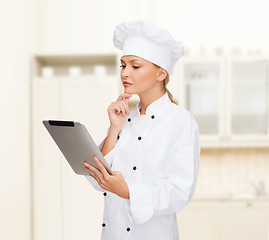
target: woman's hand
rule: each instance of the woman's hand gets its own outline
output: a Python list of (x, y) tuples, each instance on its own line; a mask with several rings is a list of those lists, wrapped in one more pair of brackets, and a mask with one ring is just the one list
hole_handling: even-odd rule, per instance
[(86, 161), (83, 163), (85, 167), (84, 169), (89, 172), (90, 176), (92, 176), (98, 183), (102, 189), (107, 190), (123, 198), (129, 199), (129, 189), (127, 184), (123, 176), (120, 171), (112, 171), (113, 175), (110, 175), (100, 160), (96, 157), (94, 157), (94, 161), (95, 161), (100, 170), (99, 170), (92, 165), (90, 164)]
[(107, 109), (109, 115), (110, 125), (114, 128), (119, 129), (121, 130), (124, 123), (126, 119), (129, 114), (129, 109), (128, 102), (130, 97), (132, 97), (132, 94), (124, 93), (122, 95), (121, 93), (116, 102), (112, 102), (108, 108)]

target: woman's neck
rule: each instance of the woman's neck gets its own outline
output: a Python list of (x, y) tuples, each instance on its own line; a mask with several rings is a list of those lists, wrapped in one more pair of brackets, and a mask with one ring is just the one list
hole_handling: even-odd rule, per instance
[(155, 101), (163, 96), (166, 92), (166, 91), (162, 92), (158, 92), (153, 94), (139, 94), (141, 104), (140, 111), (140, 115), (144, 115), (146, 114), (146, 110), (149, 105)]

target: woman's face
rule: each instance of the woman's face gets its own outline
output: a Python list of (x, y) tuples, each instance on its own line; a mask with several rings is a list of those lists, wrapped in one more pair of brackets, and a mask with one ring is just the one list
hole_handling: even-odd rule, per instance
[(121, 62), (121, 79), (122, 83), (125, 81), (130, 83), (133, 85), (130, 85), (124, 86), (124, 93), (138, 94), (152, 88), (156, 87), (157, 82), (158, 83), (160, 84), (160, 81), (158, 81), (158, 75), (160, 71), (160, 68), (152, 63), (142, 58), (132, 55), (125, 55), (127, 56), (122, 56), (120, 60)]

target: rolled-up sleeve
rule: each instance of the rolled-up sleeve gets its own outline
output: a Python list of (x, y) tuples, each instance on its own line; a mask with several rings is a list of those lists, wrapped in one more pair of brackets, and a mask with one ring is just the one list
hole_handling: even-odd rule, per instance
[[(85, 176), (86, 178), (92, 185), (96, 190), (104, 192), (104, 188), (103, 190), (98, 183), (92, 176), (88, 175), (87, 177), (87, 175)], [(114, 151), (115, 147), (111, 150), (111, 151), (104, 156), (104, 157), (106, 160), (109, 166), (111, 167), (113, 160)], [(97, 145), (100, 151), (101, 151), (108, 135), (109, 127), (106, 132), (106, 136), (102, 138), (102, 139)]]
[(171, 141), (164, 164), (165, 178), (154, 179), (153, 183), (149, 184), (145, 183), (128, 183), (130, 200), (129, 198), (129, 213), (132, 221), (137, 224), (141, 224), (156, 216), (173, 214), (181, 210), (189, 203), (193, 196), (197, 183), (199, 169), (200, 151), (200, 145), (199, 128), (194, 118), (192, 117), (187, 120), (183, 126), (177, 130), (171, 139)]

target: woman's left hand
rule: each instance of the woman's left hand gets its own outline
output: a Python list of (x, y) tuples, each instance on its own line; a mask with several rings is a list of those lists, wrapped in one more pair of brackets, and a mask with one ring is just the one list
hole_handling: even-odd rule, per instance
[(85, 167), (84, 169), (89, 172), (90, 176), (92, 176), (98, 183), (102, 189), (107, 190), (123, 198), (129, 199), (129, 189), (127, 184), (121, 172), (119, 171), (112, 171), (113, 175), (110, 175), (100, 160), (95, 156), (93, 158), (100, 170), (99, 170), (92, 165), (90, 164), (86, 161), (83, 163)]

